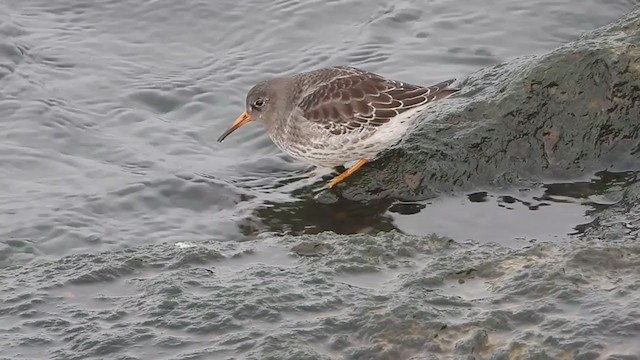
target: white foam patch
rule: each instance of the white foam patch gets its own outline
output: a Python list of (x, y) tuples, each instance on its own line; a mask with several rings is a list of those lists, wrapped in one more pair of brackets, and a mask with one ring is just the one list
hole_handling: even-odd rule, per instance
[(176, 247), (181, 249), (185, 249), (197, 247), (197, 245), (191, 243), (183, 242), (179, 242), (175, 244)]

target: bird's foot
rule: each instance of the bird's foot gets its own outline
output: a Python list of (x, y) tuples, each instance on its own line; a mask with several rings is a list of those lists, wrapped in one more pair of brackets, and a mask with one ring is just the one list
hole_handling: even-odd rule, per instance
[(332, 188), (339, 183), (343, 181), (357, 171), (360, 167), (364, 165), (367, 161), (366, 159), (362, 159), (345, 171), (331, 180), (328, 184), (328, 188)]

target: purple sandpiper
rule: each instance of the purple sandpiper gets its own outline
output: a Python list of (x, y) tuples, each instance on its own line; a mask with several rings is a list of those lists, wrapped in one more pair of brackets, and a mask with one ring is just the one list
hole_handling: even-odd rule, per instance
[(251, 121), (256, 121), (263, 124), (275, 145), (292, 157), (318, 166), (335, 167), (351, 162), (356, 163), (329, 182), (328, 186), (332, 187), (344, 180), (366, 163), (373, 160), (382, 152), (401, 140), (414, 119), (432, 102), (448, 97), (460, 89), (449, 87), (456, 79), (445, 81), (426, 87), (388, 79), (374, 73), (347, 66), (336, 66), (263, 81), (255, 85), (246, 95), (246, 109), (217, 141), (221, 142), (232, 132)]

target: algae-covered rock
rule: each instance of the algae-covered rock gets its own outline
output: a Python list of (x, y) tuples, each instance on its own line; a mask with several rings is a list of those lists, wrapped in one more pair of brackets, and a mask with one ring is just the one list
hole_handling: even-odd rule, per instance
[(535, 182), (545, 177), (570, 177), (612, 166), (621, 169), (640, 169), (640, 10), (636, 10), (614, 23), (587, 34), (578, 40), (546, 55), (517, 59), (511, 62), (481, 70), (464, 80), (460, 95), (435, 105), (403, 142), (366, 167), (343, 188), (343, 196), (355, 200), (368, 200), (390, 196), (408, 199), (424, 199), (443, 191), (470, 188), (477, 184), (514, 185), (529, 181)]

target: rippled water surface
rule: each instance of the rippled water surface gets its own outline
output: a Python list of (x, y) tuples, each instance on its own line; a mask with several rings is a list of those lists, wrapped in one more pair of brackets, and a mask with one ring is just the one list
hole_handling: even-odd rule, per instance
[[(243, 109), (245, 93), (254, 82), (271, 76), (337, 64), (355, 65), (403, 80), (426, 84), (451, 77), (462, 77), (486, 65), (499, 63), (516, 56), (546, 52), (622, 15), (637, 2), (628, 0), (548, 1), (404, 1), (241, 1), (98, 1), (94, 2), (21, 0), (4, 2), (0, 8), (1, 144), (0, 232), (12, 243), (21, 243), (28, 258), (57, 257), (74, 252), (98, 251), (150, 243), (217, 238), (231, 240), (242, 238), (242, 229), (253, 209), (265, 202), (286, 203), (300, 186), (318, 181), (325, 170), (314, 171), (305, 164), (292, 161), (278, 151), (258, 125), (248, 125), (221, 145), (214, 140)], [(331, 220), (321, 228), (333, 229)]]
[[(417, 203), (385, 202), (365, 205), (340, 199), (334, 204), (323, 204), (299, 189), (314, 183), (318, 188), (331, 172), (291, 160), (276, 149), (258, 125), (245, 126), (221, 145), (214, 141), (243, 109), (245, 93), (254, 83), (268, 77), (337, 64), (353, 65), (408, 82), (428, 84), (452, 77), (462, 78), (478, 69), (519, 56), (546, 53), (587, 31), (611, 22), (638, 4), (636, 0), (497, 1), (409, 0), (253, 1), (177, 1), (161, 0), (139, 1), (3, 0), (0, 6), (0, 265), (54, 261), (74, 253), (82, 256), (158, 244), (247, 241), (269, 231), (279, 234), (312, 234), (327, 230), (345, 234), (396, 230), (415, 235), (428, 235), (434, 232), (462, 240), (469, 238), (517, 247), (581, 232), (591, 221), (590, 213), (616, 200), (616, 192), (589, 191), (596, 184), (614, 184), (626, 174), (608, 180), (599, 175), (575, 184), (548, 184), (536, 190), (508, 189), (504, 193), (478, 192)], [(69, 348), (59, 353), (43, 351), (69, 334), (60, 333), (38, 343), (36, 330), (32, 343), (0, 351), (0, 355), (12, 358), (70, 358)], [(40, 310), (64, 304), (61, 299), (72, 298), (94, 312), (115, 299), (98, 301), (79, 286), (62, 294), (51, 292), (39, 301)], [(112, 283), (101, 291), (134, 302), (136, 288)], [(207, 330), (193, 331), (194, 339), (175, 344), (194, 351), (206, 342)], [(281, 250), (271, 250), (260, 260), (286, 266), (291, 260)], [(158, 348), (150, 345), (134, 351), (140, 358), (154, 358)], [(129, 303), (121, 304), (128, 314), (136, 307)], [(180, 352), (166, 350), (166, 359)], [(575, 193), (575, 189), (586, 189), (587, 195)], [(28, 315), (16, 313), (16, 322)], [(157, 276), (148, 268), (146, 277)], [(242, 266), (230, 260), (228, 267)]]

